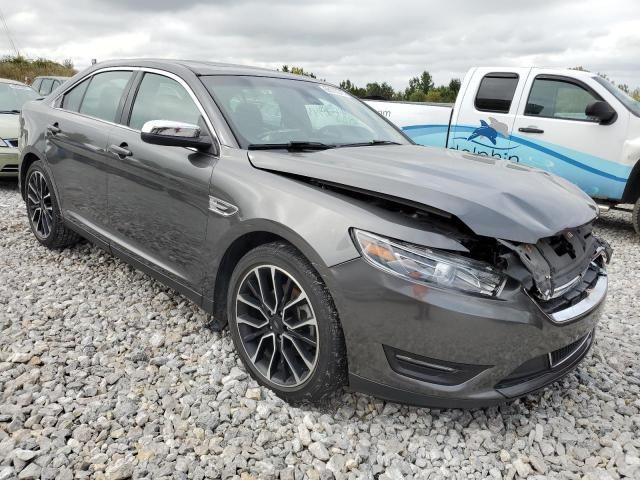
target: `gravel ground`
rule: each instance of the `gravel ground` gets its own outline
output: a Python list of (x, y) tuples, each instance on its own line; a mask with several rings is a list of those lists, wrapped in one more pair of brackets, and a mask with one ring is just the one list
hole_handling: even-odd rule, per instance
[(611, 285), (609, 301), (592, 353), (574, 373), (542, 392), (505, 406), (471, 411), (422, 409), (384, 402), (364, 395), (343, 392), (323, 407), (291, 407), (251, 380), (243, 370), (228, 335), (209, 332), (204, 314), (175, 292), (88, 244), (56, 253), (39, 246), (31, 235), (15, 182), (1, 182), (0, 187), (0, 478), (121, 479), (132, 478), (279, 478), (283, 479), (320, 478), (560, 478), (579, 479), (640, 478), (640, 308), (640, 241), (623, 215), (607, 214), (598, 225), (599, 232), (612, 243), (616, 253), (610, 269)]

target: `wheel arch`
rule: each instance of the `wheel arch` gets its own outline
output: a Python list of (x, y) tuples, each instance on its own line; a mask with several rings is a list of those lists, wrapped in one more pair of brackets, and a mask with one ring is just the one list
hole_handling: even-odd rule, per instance
[(260, 221), (253, 224), (253, 229), (243, 231), (228, 242), (221, 242), (225, 245), (213, 277), (213, 291), (209, 298), (213, 301), (210, 309), (216, 321), (221, 325), (225, 325), (227, 321), (226, 314), (226, 302), (229, 285), (228, 281), (234, 269), (242, 257), (251, 250), (261, 245), (276, 242), (283, 242), (292, 246), (300, 252), (310, 263), (322, 279), (334, 298), (334, 302), (339, 310), (337, 298), (333, 295), (332, 282), (329, 273), (329, 269), (318, 253), (302, 238), (293, 231), (272, 221)]
[(633, 203), (637, 202), (640, 197), (640, 158), (634, 166), (629, 176), (622, 198), (621, 203)]

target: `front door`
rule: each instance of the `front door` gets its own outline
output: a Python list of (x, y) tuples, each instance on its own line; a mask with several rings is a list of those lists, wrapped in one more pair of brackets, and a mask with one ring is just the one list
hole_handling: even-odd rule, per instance
[(602, 125), (585, 114), (586, 107), (592, 102), (604, 100), (595, 90), (580, 80), (534, 69), (531, 74), (517, 112), (511, 145), (522, 163), (543, 169), (565, 178), (579, 186), (592, 197), (617, 200), (622, 197), (628, 174), (628, 167), (616, 162), (622, 155), (622, 149), (626, 139), (628, 117), (627, 112), (619, 112), (618, 118), (611, 125)]
[(58, 107), (50, 116), (46, 134), (46, 157), (54, 176), (64, 217), (69, 221), (97, 236), (101, 240), (105, 241), (104, 230), (107, 224), (107, 170), (112, 160), (106, 152), (109, 131), (116, 118), (121, 100), (132, 75), (132, 71), (109, 71), (95, 74), (77, 85), (66, 93), (59, 101)]
[(202, 253), (205, 239), (209, 202), (209, 183), (216, 157), (209, 153), (186, 148), (154, 145), (142, 142), (139, 131), (148, 120), (167, 120), (203, 125), (200, 111), (184, 86), (174, 79), (161, 74), (146, 72), (139, 83), (129, 114), (124, 121), (126, 127), (115, 127), (109, 141), (113, 165), (108, 176), (108, 198), (113, 250), (121, 252), (146, 266), (164, 275), (174, 282), (192, 292), (200, 292), (204, 271)]

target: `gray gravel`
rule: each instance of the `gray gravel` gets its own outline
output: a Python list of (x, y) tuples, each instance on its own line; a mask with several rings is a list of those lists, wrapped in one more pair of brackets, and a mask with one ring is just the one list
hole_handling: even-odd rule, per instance
[(615, 248), (609, 301), (593, 352), (575, 372), (543, 392), (505, 406), (474, 411), (421, 409), (383, 402), (367, 396), (345, 392), (323, 407), (291, 407), (247, 377), (227, 335), (207, 331), (205, 315), (181, 296), (87, 243), (61, 252), (51, 252), (39, 246), (29, 232), (26, 216), (14, 182), (1, 182), (0, 187), (0, 478), (121, 479), (132, 478), (243, 478), (321, 479), (330, 478), (549, 478), (594, 479), (640, 478), (640, 241), (622, 214), (608, 214), (599, 222), (599, 231)]

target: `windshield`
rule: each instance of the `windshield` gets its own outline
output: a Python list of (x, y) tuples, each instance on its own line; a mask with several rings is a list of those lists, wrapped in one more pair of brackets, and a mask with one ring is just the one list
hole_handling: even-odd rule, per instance
[(607, 80), (599, 76), (592, 77), (606, 88), (609, 92), (613, 95), (629, 110), (636, 116), (640, 117), (640, 103), (636, 100), (628, 95), (614, 84)]
[(18, 84), (4, 83), (0, 83), (0, 112), (18, 112), (22, 110), (22, 105), (28, 101), (39, 97), (38, 93), (29, 86)]
[(278, 145), (292, 143), (309, 143), (331, 146), (344, 146), (354, 144), (410, 143), (404, 136), (368, 107), (341, 90), (331, 86), (300, 80), (247, 76), (222, 76), (201, 76), (204, 84), (229, 122), (242, 148), (254, 148), (264, 145)]

